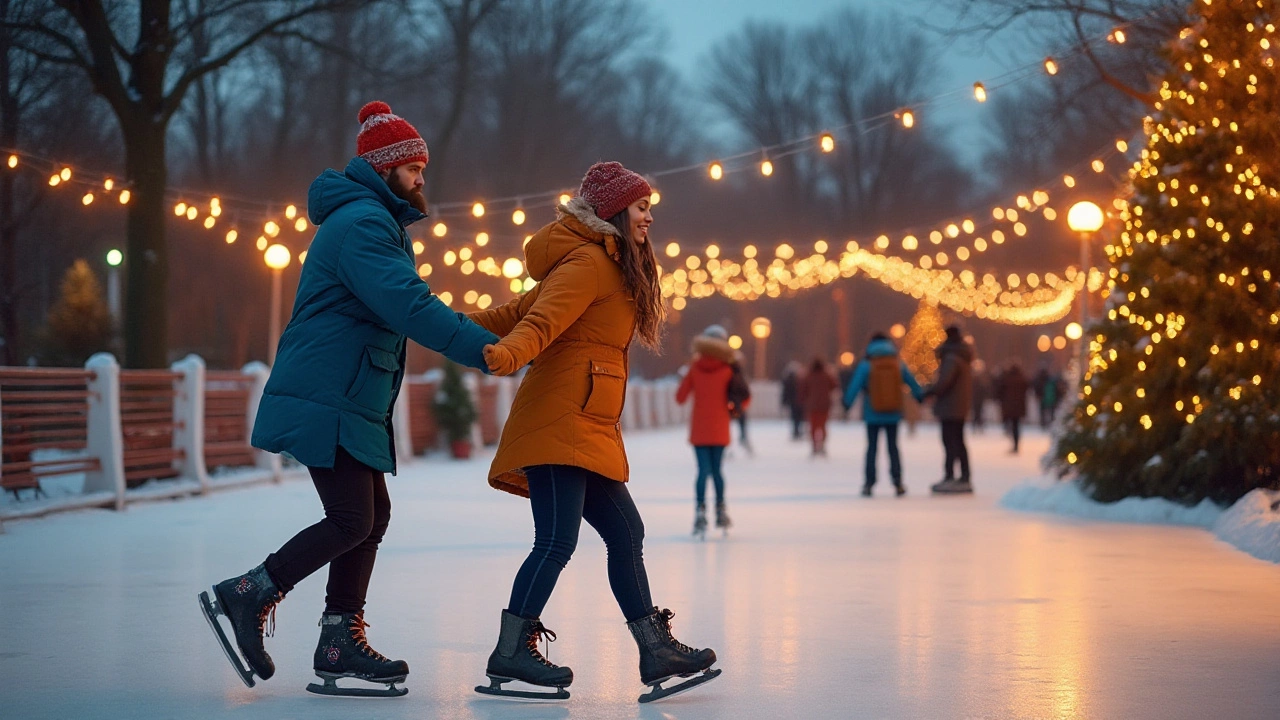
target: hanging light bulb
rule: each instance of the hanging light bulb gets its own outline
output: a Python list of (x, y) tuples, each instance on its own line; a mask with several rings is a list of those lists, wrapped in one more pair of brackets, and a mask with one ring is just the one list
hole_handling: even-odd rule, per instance
[(7, 163), (8, 167), (12, 169), (17, 167), (19, 162), (19, 157), (15, 154), (10, 154), (8, 158)]
[(303, 232), (307, 229), (308, 225), (307, 220), (299, 216), (294, 223), (295, 230), (298, 232)]
[(114, 185), (114, 180), (109, 177), (104, 179), (103, 186), (104, 190), (109, 192), (113, 189)]
[(206, 229), (211, 229), (215, 226), (216, 222), (216, 218), (211, 215), (207, 216), (203, 224)]
[(180, 202), (175, 205), (174, 209), (174, 213), (176, 217), (180, 217), (184, 216), (187, 210), (187, 206), (185, 202)]
[(297, 209), (295, 205), (289, 204), (286, 208), (284, 213), (286, 218), (287, 219), (291, 220), (295, 218), (297, 214)]
[(447, 231), (447, 226), (442, 222), (437, 222), (433, 227), (432, 231), (434, 236), (442, 238), (446, 235)]
[(903, 126), (908, 129), (913, 127), (915, 121), (914, 112), (908, 109), (901, 112), (900, 117)]
[(231, 229), (226, 233), (225, 240), (226, 244), (232, 244), (236, 241), (238, 237), (238, 233), (235, 229)]
[(774, 168), (773, 163), (769, 159), (765, 158), (760, 164), (760, 171), (763, 176), (769, 177), (773, 174)]
[(651, 193), (650, 200), (650, 205), (655, 206), (660, 203), (662, 198), (661, 193), (655, 190)]
[(118, 199), (119, 203), (123, 205), (128, 204), (131, 198), (131, 191), (126, 188), (119, 193)]
[(974, 95), (977, 102), (982, 103), (987, 100), (987, 92), (983, 82), (974, 82)]
[(69, 181), (72, 176), (72, 170), (68, 167), (63, 167), (59, 175), (62, 181)]
[(708, 174), (712, 180), (720, 180), (723, 176), (723, 167), (721, 163), (717, 161), (714, 161), (708, 167)]
[(562, 205), (569, 203), (572, 198), (571, 193), (561, 193), (558, 197), (559, 204)]
[(85, 194), (82, 198), (82, 204), (86, 206), (90, 205), (94, 200), (94, 196), (92, 192), (90, 192)]
[(835, 147), (835, 141), (834, 136), (830, 133), (824, 133), (820, 136), (820, 140), (819, 142), (821, 151), (825, 153), (830, 153), (834, 151)]
[(485, 213), (485, 206), (480, 202), (475, 202), (472, 207), (472, 215), (477, 218), (483, 217)]
[(479, 247), (483, 247), (487, 245), (490, 240), (490, 235), (486, 232), (481, 232), (476, 235), (475, 244)]
[(519, 207), (512, 212), (512, 223), (518, 226), (524, 224), (527, 218), (525, 211)]
[(1059, 70), (1059, 66), (1056, 60), (1052, 57), (1046, 57), (1044, 61), (1044, 66), (1046, 73), (1052, 76), (1058, 74)]

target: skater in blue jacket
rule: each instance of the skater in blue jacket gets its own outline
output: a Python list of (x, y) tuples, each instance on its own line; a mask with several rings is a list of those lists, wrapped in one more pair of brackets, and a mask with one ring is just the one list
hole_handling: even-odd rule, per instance
[(863, 413), (868, 439), (865, 466), (865, 480), (861, 495), (871, 497), (876, 480), (876, 467), (878, 436), (882, 431), (885, 436), (890, 465), (890, 476), (897, 496), (905, 495), (897, 438), (897, 432), (904, 408), (904, 384), (918, 402), (923, 396), (922, 388), (899, 356), (898, 348), (885, 334), (877, 332), (870, 340), (865, 356), (858, 364), (843, 396), (843, 405), (846, 411), (852, 407), (859, 394), (864, 392)]
[[(326, 516), (291, 539), (252, 570), (219, 583), (200, 597), (209, 623), (246, 686), (273, 676), (274, 666), (262, 643), (273, 630), (275, 607), (297, 583), (327, 564), (329, 576), (314, 669), (326, 683), (307, 687), (321, 694), (401, 695), (408, 691), (394, 687), (408, 675), (407, 662), (390, 660), (369, 647), (365, 632), (364, 605), (377, 551), (390, 519), (390, 501), (383, 473), (396, 471), (392, 410), (404, 375), (407, 338), (460, 363), (488, 371), (481, 349), (498, 338), (442, 303), (417, 273), (414, 252), (405, 227), (426, 217), (422, 172), (428, 161), (427, 146), (414, 128), (379, 101), (360, 110), (357, 155), (342, 173), (327, 169), (310, 186), (307, 213), (318, 228), (302, 270), (292, 316), (279, 341), (277, 359), (258, 409), (252, 436), (253, 447), (290, 456), (308, 467)], [(386, 684), (388, 688), (341, 688), (334, 682), (342, 676)], [(239, 661), (216, 616), (226, 615), (247, 668)]]

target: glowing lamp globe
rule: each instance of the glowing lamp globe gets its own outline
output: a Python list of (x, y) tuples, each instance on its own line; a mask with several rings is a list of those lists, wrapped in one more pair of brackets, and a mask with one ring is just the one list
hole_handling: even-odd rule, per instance
[(1095, 232), (1103, 226), (1104, 216), (1100, 207), (1091, 201), (1081, 201), (1072, 206), (1068, 213), (1068, 225), (1074, 232)]
[(123, 260), (123, 255), (121, 251), (117, 249), (112, 249), (107, 252), (106, 259), (109, 266), (114, 267), (119, 266)]
[(750, 327), (751, 333), (754, 338), (763, 340), (769, 337), (771, 333), (771, 322), (768, 318), (758, 317), (751, 321)]
[(1083, 333), (1082, 327), (1079, 323), (1071, 322), (1065, 328), (1064, 333), (1067, 338), (1071, 340), (1078, 340), (1082, 337)]
[(272, 244), (264, 251), (264, 260), (268, 267), (274, 270), (281, 270), (285, 268), (289, 265), (291, 259), (291, 255), (288, 248), (280, 244)]

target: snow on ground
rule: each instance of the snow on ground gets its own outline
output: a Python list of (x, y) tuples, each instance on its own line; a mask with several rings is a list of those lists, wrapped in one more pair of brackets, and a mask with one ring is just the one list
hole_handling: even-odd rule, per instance
[(1032, 433), (1016, 457), (996, 430), (972, 438), (976, 496), (929, 498), (926, 488), (940, 476), (938, 429), (927, 424), (903, 441), (908, 497), (895, 500), (882, 482), (874, 499), (858, 498), (865, 433), (859, 424), (835, 424), (830, 459), (811, 460), (780, 422), (756, 422), (754, 459), (735, 448), (726, 468), (734, 529), (727, 538), (691, 541), (693, 456), (680, 429), (629, 434), (634, 493), (647, 525), (646, 558), (656, 603), (674, 609), (677, 638), (716, 649), (724, 675), (698, 690), (652, 706), (638, 706), (637, 653), (606, 585), (603, 545), (588, 528), (542, 619), (559, 634), (550, 657), (576, 669), (571, 701), (558, 707), (510, 704), (476, 695), (514, 573), (531, 545), (532, 531), (526, 501), (488, 489), (483, 480), (491, 450), (468, 462), (419, 461), (390, 481), (395, 513), (372, 583), (368, 616), (373, 647), (411, 663), (408, 697), (385, 700), (331, 699), (306, 694), (325, 581), (323, 572), (303, 582), (279, 608), (277, 635), (268, 641), (277, 677), (250, 690), (233, 675), (197, 610), (195, 594), (217, 580), (247, 569), (320, 514), (319, 501), (306, 481), (220, 492), (206, 497), (134, 505), (124, 512), (86, 511), (8, 523), (0, 542), (0, 601), (7, 622), (0, 654), (0, 717), (7, 718), (758, 718), (1280, 718), (1280, 569), (1236, 551), (1198, 528), (1109, 523), (1007, 511), (996, 499), (1035, 470), (1048, 439)]

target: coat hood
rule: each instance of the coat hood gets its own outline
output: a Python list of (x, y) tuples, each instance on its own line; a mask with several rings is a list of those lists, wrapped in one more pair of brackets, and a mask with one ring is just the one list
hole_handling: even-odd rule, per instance
[(886, 339), (872, 340), (867, 347), (866, 356), (872, 358), (894, 356), (900, 355), (897, 346), (890, 340)]
[(940, 360), (949, 354), (955, 354), (961, 359), (967, 363), (971, 363), (975, 356), (973, 349), (970, 345), (962, 340), (947, 340), (938, 347), (935, 351), (936, 357)]
[(727, 341), (711, 336), (700, 335), (693, 339), (693, 352), (698, 356), (694, 363), (705, 367), (703, 361), (711, 361), (717, 367), (724, 364), (731, 364), (734, 360), (734, 352)]
[(585, 244), (601, 245), (614, 260), (618, 260), (619, 254), (618, 248), (619, 232), (612, 224), (597, 217), (589, 204), (579, 196), (557, 207), (557, 221), (541, 228), (525, 247), (526, 266), (530, 276), (537, 282), (541, 282), (566, 255)]
[(395, 195), (387, 184), (366, 160), (356, 157), (349, 162), (343, 174), (328, 168), (312, 182), (308, 194), (308, 215), (313, 225), (320, 225), (339, 208), (347, 204), (361, 200), (373, 200), (384, 206), (402, 228), (427, 217), (403, 199)]

